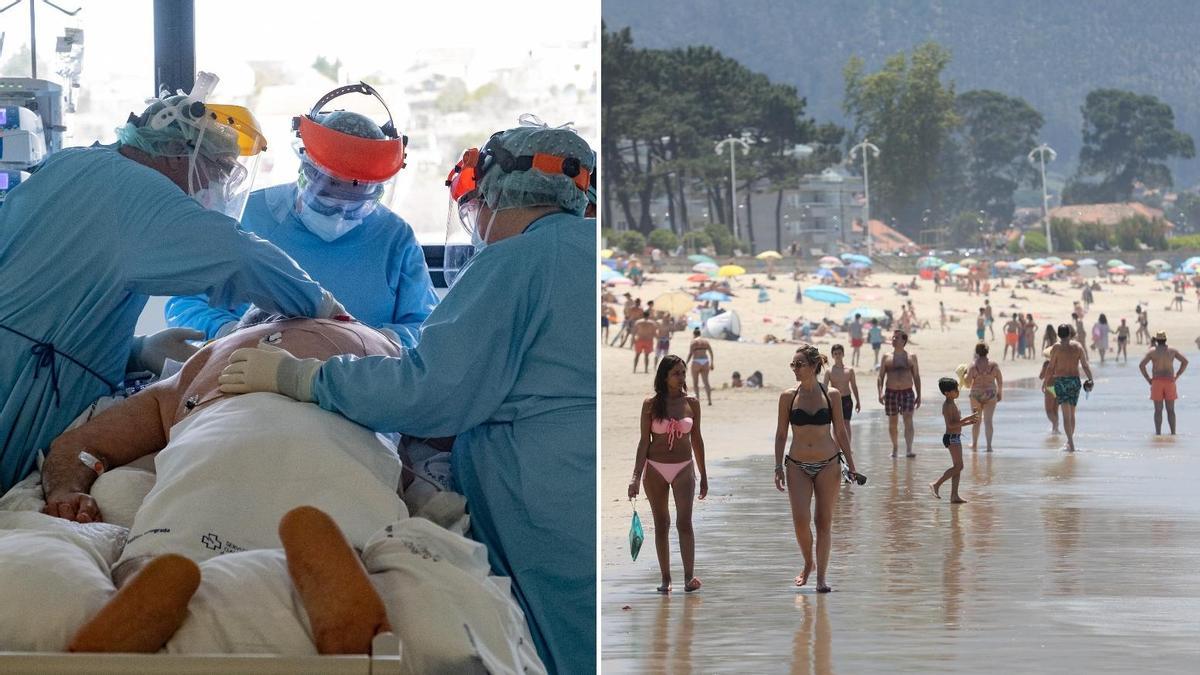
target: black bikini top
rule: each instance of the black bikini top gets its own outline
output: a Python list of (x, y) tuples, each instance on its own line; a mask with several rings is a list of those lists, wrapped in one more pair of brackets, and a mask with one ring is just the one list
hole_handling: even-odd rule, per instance
[[(827, 407), (823, 408), (811, 413), (799, 408), (794, 407), (790, 409), (790, 421), (792, 425), (800, 426), (819, 425), (830, 425), (832, 421), (832, 415), (831, 411), (832, 405), (826, 389), (822, 385), (818, 384), (827, 401)], [(799, 385), (798, 386), (792, 402), (793, 407), (799, 394)]]

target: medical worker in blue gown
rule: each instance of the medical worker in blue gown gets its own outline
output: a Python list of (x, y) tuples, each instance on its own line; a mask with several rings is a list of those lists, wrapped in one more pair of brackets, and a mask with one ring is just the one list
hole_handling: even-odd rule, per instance
[[(361, 83), (334, 90), (319, 100), (308, 115), (295, 121), (302, 145), (300, 174), (296, 182), (251, 192), (241, 224), (244, 229), (277, 245), (324, 287), (330, 290), (355, 318), (386, 333), (401, 346), (415, 346), (422, 323), (437, 302), (422, 250), (408, 223), (379, 203), (387, 184), (404, 165), (406, 138), (397, 133), (391, 117), (382, 127), (364, 115), (342, 111), (321, 114), (321, 108), (338, 96), (356, 92), (382, 98), (367, 84)], [(168, 325), (197, 329), (211, 339), (231, 333), (249, 306), (212, 308), (204, 295), (171, 298), (164, 309)]]
[(297, 359), (273, 346), (237, 350), (220, 378), (224, 392), (273, 391), (335, 411), (372, 429), (428, 437), (457, 435), (451, 459), (455, 485), (467, 498), (473, 536), (486, 544), (495, 573), (510, 576), (542, 658), (553, 673), (592, 672), (595, 658), (595, 399), (596, 293), (594, 283), (597, 238), (595, 220), (582, 218), (595, 154), (572, 130), (525, 126), (494, 134), (481, 150), (470, 149), (447, 181), (478, 251), (425, 322), (420, 344), (399, 357), (337, 357), (326, 361)]
[(185, 341), (204, 337), (190, 330), (172, 329), (135, 339), (134, 328), (148, 296), (204, 292), (226, 304), (248, 301), (288, 314), (321, 317), (345, 312), (334, 298), (275, 246), (238, 230), (236, 222), (253, 177), (253, 163), (265, 143), (252, 115), (245, 108), (203, 103), (204, 91), (157, 100), (139, 117), (131, 115), (116, 145), (66, 149), (50, 156), (33, 176), (10, 192), (0, 212), (0, 346), (0, 493), (33, 472), (38, 453), (96, 398), (119, 391), (126, 371), (160, 370), (166, 357), (184, 361), (196, 349)]

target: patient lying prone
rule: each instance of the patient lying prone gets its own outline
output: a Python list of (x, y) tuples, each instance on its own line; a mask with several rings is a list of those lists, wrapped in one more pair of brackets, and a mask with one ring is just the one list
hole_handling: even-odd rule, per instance
[(221, 553), (282, 547), (287, 555), (288, 570), (311, 622), (314, 641), (320, 653), (364, 653), (376, 632), (389, 629), (385, 609), (352, 546), (362, 547), (368, 536), (406, 514), (398, 495), (400, 464), (393, 448), (371, 432), (335, 414), (273, 394), (226, 395), (219, 392), (217, 379), (233, 350), (263, 342), (283, 347), (298, 357), (324, 359), (336, 355), (396, 355), (399, 349), (379, 332), (357, 323), (294, 318), (245, 328), (200, 350), (177, 374), (155, 384), (54, 440), (43, 468), (44, 513), (82, 523), (101, 521), (104, 517), (89, 492), (98, 472), (79, 458), (82, 450), (97, 459), (103, 471), (119, 467), (156, 452), (157, 480), (135, 515), (124, 552), (112, 571), (120, 590), (76, 635), (69, 648), (74, 651), (158, 651), (184, 621), (188, 602), (200, 583), (198, 563)]

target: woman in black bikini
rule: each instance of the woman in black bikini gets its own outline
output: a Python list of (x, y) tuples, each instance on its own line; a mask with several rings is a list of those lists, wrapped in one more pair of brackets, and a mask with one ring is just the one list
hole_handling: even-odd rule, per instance
[(641, 429), (634, 470), (628, 490), (630, 500), (636, 497), (641, 479), (653, 516), (655, 545), (662, 581), (657, 590), (661, 593), (671, 592), (671, 579), (669, 555), (669, 534), (671, 523), (669, 499), (673, 492), (676, 511), (676, 526), (685, 579), (684, 591), (691, 592), (701, 588), (701, 582), (694, 574), (694, 557), (695, 543), (691, 517), (697, 482), (695, 470), (699, 471), (699, 499), (705, 499), (708, 489), (703, 440), (701, 434), (701, 409), (698, 398), (686, 394), (687, 368), (683, 359), (675, 355), (667, 355), (659, 363), (654, 381), (655, 394), (644, 401), (641, 416)]
[[(775, 485), (778, 490), (788, 492), (797, 540), (805, 561), (803, 572), (793, 580), (796, 586), (803, 586), (814, 568), (813, 539), (808, 521), (814, 520), (816, 527), (816, 548), (817, 592), (830, 592), (825, 577), (831, 549), (831, 526), (840, 484), (839, 458), (845, 462), (851, 478), (857, 478), (854, 461), (842, 418), (841, 393), (836, 389), (824, 389), (819, 383), (819, 373), (827, 360), (815, 346), (804, 344), (794, 354), (791, 364), (798, 385), (780, 395), (775, 443)], [(793, 436), (790, 450), (783, 454), (790, 427)], [(814, 492), (816, 496), (815, 512), (809, 513)]]

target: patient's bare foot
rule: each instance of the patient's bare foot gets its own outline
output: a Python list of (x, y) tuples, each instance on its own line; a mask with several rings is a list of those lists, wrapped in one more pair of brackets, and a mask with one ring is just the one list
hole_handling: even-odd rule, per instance
[(281, 520), (279, 532), (287, 558), (288, 571), (303, 602), (312, 627), (315, 644), (320, 654), (369, 654), (372, 639), (377, 633), (391, 631), (383, 602), (373, 586), (358, 556), (334, 521), (325, 513), (313, 507), (303, 506), (288, 512)]
[(161, 649), (173, 635), (185, 619), (189, 600), (195, 594), (200, 582), (200, 570), (193, 561), (175, 554), (166, 554), (153, 559), (117, 591), (101, 610), (78, 630), (68, 646), (68, 651), (83, 652), (153, 653)]

